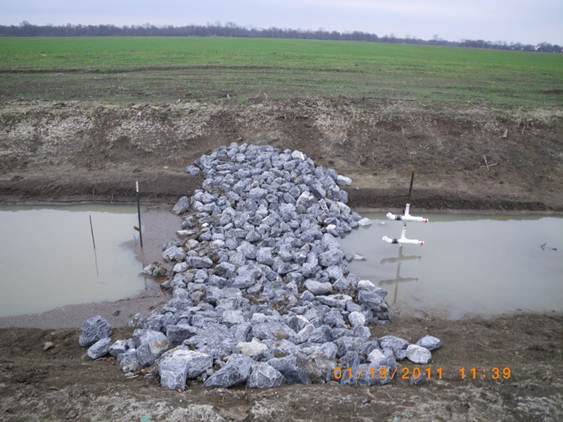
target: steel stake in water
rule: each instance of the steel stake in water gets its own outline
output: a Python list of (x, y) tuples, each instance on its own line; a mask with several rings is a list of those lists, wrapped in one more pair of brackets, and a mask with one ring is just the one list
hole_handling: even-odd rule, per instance
[(96, 248), (95, 239), (94, 237), (93, 226), (91, 214), (89, 216), (90, 227), (91, 229), (91, 234), (93, 245), (94, 251)]
[(95, 240), (93, 229), (92, 217), (90, 213), (89, 215), (89, 219), (91, 231), (91, 235), (93, 244), (93, 249), (95, 260), (96, 272), (98, 279), (99, 277), (99, 270), (97, 258), (97, 254)]
[(140, 243), (141, 248), (143, 248), (142, 228), (141, 223), (141, 219), (140, 200), (140, 196), (139, 183), (137, 179), (136, 184), (136, 191), (137, 205), (138, 223), (138, 227)]

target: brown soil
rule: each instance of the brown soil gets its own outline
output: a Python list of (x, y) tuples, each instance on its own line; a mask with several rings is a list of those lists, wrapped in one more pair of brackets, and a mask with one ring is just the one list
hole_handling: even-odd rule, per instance
[(249, 142), (302, 150), (322, 165), (331, 166), (355, 179), (350, 192), (351, 205), (375, 207), (403, 206), (411, 170), (416, 172), (414, 202), (416, 206), (426, 208), (563, 210), (563, 113), (555, 111), (504, 112), (482, 108), (437, 110), (416, 103), (342, 99), (268, 100), (263, 98), (243, 104), (225, 101), (212, 103), (182, 102), (171, 105), (146, 104), (116, 105), (81, 102), (6, 102), (0, 108), (0, 201), (41, 200), (59, 201), (94, 200), (132, 200), (134, 193), (134, 180), (140, 180), (145, 200), (170, 201), (198, 187), (201, 181), (183, 173), (184, 166), (213, 148), (233, 142)]
[[(151, 416), (152, 420), (311, 421), (375, 420), (390, 421), (559, 421), (563, 419), (563, 315), (524, 315), (485, 320), (448, 321), (437, 319), (400, 319), (385, 327), (374, 327), (374, 334), (380, 336), (390, 331), (412, 341), (430, 331), (445, 342), (443, 349), (435, 352), (432, 370), (443, 368), (444, 377), (441, 381), (432, 378), (427, 384), (417, 386), (398, 381), (386, 386), (366, 388), (334, 385), (288, 386), (272, 390), (256, 391), (242, 389), (220, 390), (205, 390), (195, 382), (184, 392), (167, 391), (160, 388), (156, 380), (143, 378), (128, 379), (123, 376), (113, 358), (90, 361), (78, 345), (78, 330), (0, 329), (0, 419), (5, 421), (34, 420), (139, 420), (143, 416)], [(458, 373), (460, 367), (469, 372), (472, 367), (480, 368), (488, 379), (460, 380)], [(511, 380), (500, 384), (490, 379), (494, 367), (511, 369)], [(130, 334), (129, 328), (114, 330), (114, 338), (122, 338)], [(49, 340), (56, 346), (43, 352), (43, 346)]]

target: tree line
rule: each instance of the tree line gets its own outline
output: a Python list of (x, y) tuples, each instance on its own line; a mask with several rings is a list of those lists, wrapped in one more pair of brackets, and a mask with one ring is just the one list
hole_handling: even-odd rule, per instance
[(150, 24), (125, 26), (105, 25), (75, 25), (71, 24), (61, 25), (34, 25), (25, 21), (17, 25), (0, 25), (0, 36), (26, 36), (30, 37), (39, 36), (67, 37), (86, 36), (169, 36), (186, 37), (190, 36), (209, 37), (237, 37), (260, 38), (304, 39), (325, 40), (356, 41), (447, 46), (522, 51), (534, 51), (558, 53), (563, 53), (563, 47), (545, 42), (536, 45), (519, 43), (509, 43), (501, 41), (474, 40), (450, 41), (443, 39), (436, 35), (431, 39), (427, 40), (409, 36), (403, 37), (397, 37), (392, 34), (380, 36), (375, 34), (361, 31), (344, 32), (320, 30), (308, 30), (277, 28), (252, 28), (240, 26), (233, 23), (220, 24), (174, 26), (172, 25), (158, 26)]

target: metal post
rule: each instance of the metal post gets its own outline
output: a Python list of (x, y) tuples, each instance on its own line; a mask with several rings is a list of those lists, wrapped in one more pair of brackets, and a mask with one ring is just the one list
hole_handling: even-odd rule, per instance
[(89, 214), (89, 218), (91, 231), (91, 235), (93, 244), (93, 250), (95, 259), (95, 263), (97, 278), (99, 278), (99, 268), (97, 258), (97, 254), (95, 240), (93, 229), (93, 226), (91, 214)]
[(94, 250), (96, 250), (95, 238), (94, 237), (93, 227), (91, 214), (90, 213), (89, 217), (91, 232), (91, 234), (93, 245)]
[(136, 181), (136, 189), (137, 207), (138, 221), (138, 225), (140, 240), (140, 245), (142, 249), (143, 247), (142, 229), (141, 222), (140, 198), (139, 183), (140, 182)]
[(411, 176), (409, 191), (408, 196), (408, 201), (406, 202), (410, 203), (411, 201), (412, 192), (414, 179), (414, 171), (412, 171)]

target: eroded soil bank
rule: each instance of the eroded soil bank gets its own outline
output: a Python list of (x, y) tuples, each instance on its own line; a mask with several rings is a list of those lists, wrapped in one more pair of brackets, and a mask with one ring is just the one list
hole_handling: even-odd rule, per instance
[(227, 99), (210, 102), (178, 102), (174, 104), (133, 104), (125, 105), (78, 102), (57, 103), (37, 101), (21, 102), (7, 101), (0, 108), (0, 200), (7, 201), (131, 200), (134, 196), (134, 180), (140, 180), (146, 200), (171, 201), (183, 194), (192, 192), (201, 182), (183, 173), (184, 166), (216, 147), (234, 142), (247, 142), (301, 150), (318, 162), (354, 179), (350, 194), (351, 205), (375, 207), (402, 206), (405, 200), (411, 170), (416, 172), (414, 204), (421, 208), (563, 210), (563, 113), (557, 110), (503, 111), (481, 108), (439, 109), (412, 102), (312, 98), (288, 100), (271, 100), (261, 97), (243, 103)]
[[(183, 393), (161, 389), (156, 380), (140, 378), (125, 379), (113, 357), (91, 362), (79, 346), (77, 329), (40, 330), (36, 329), (0, 329), (0, 419), (8, 421), (25, 420), (139, 420), (143, 416), (151, 416), (151, 420), (236, 421), (294, 420), (299, 421), (371, 421), (375, 419), (385, 421), (560, 421), (563, 417), (563, 316), (559, 314), (544, 315), (523, 315), (484, 320), (448, 321), (430, 318), (399, 318), (387, 326), (373, 328), (378, 337), (389, 332), (411, 340), (425, 332), (432, 332), (444, 341), (444, 348), (435, 352), (432, 369), (443, 368), (443, 381), (432, 379), (426, 384), (417, 386), (395, 381), (390, 385), (370, 388), (333, 385), (286, 386), (276, 389), (256, 391), (247, 389), (204, 389), (194, 383)], [(459, 368), (480, 368), (487, 380), (460, 380)], [(500, 384), (490, 380), (493, 367), (510, 368), (511, 381)], [(114, 338), (125, 338), (131, 334), (127, 328), (114, 331)], [(43, 352), (43, 344), (48, 341), (55, 343), (51, 349)]]

